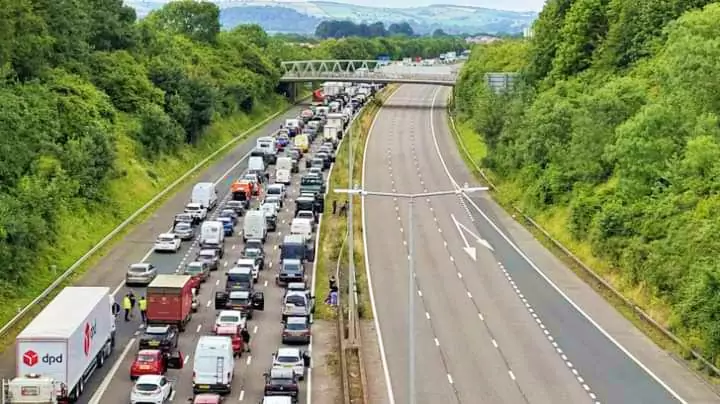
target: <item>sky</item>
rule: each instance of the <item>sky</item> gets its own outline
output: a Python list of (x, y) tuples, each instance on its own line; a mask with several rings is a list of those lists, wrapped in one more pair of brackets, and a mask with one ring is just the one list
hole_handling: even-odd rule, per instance
[(385, 0), (381, 1), (375, 0), (330, 0), (335, 2), (377, 7), (381, 4), (386, 7), (416, 7), (425, 6), (433, 4), (448, 4), (470, 6), (483, 7), (503, 10), (518, 11), (540, 11), (546, 0)]

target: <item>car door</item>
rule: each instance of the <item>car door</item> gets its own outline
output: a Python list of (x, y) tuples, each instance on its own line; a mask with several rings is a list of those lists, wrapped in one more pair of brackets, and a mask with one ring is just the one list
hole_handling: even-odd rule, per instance
[(160, 379), (159, 383), (162, 391), (163, 400), (168, 400), (170, 396), (171, 392), (171, 385), (164, 376)]

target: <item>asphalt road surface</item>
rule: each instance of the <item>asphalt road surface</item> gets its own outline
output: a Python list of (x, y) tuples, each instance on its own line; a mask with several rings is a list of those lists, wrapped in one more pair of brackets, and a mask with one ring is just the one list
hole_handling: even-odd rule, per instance
[[(256, 137), (270, 135), (288, 118), (295, 118), (302, 108), (297, 107), (272, 120), (262, 129), (257, 131), (248, 141), (242, 142), (222, 160), (210, 167), (168, 201), (148, 220), (139, 225), (110, 251), (80, 282), (84, 285), (110, 286), (118, 299), (128, 292), (123, 282), (126, 269), (131, 264), (144, 261), (153, 263), (160, 273), (173, 273), (194, 259), (199, 250), (196, 242), (184, 242), (179, 253), (152, 253), (151, 249), (156, 236), (170, 229), (175, 213), (181, 213), (195, 183), (203, 181), (215, 181), (221, 202), (228, 200), (230, 184), (243, 173), (247, 165), (246, 157), (254, 146)], [(272, 353), (280, 346), (282, 289), (273, 284), (279, 256), (278, 245), (283, 236), (288, 233), (294, 207), (293, 199), (297, 196), (300, 176), (305, 169), (303, 159), (300, 174), (295, 174), (283, 210), (278, 219), (278, 231), (269, 234), (266, 244), (266, 268), (261, 274), (257, 289), (265, 291), (265, 312), (257, 312), (248, 327), (252, 335), (252, 353), (237, 360), (235, 378), (230, 400), (257, 402), (262, 399), (264, 382), (263, 373), (270, 366)], [(135, 319), (125, 323), (120, 315), (117, 324), (117, 345), (111, 359), (93, 375), (78, 403), (128, 403), (132, 384), (129, 378), (129, 368), (137, 350), (136, 338), (141, 332), (139, 314), (135, 312)], [(179, 347), (188, 360), (184, 369), (169, 371), (168, 376), (176, 380), (176, 393), (173, 401), (185, 401), (192, 396), (192, 357), (197, 339), (211, 329), (216, 313), (211, 302), (215, 288), (224, 286), (224, 273), (240, 256), (243, 241), (237, 235), (226, 239), (226, 251), (220, 267), (200, 290), (200, 308), (181, 337)], [(10, 378), (15, 375), (15, 352), (13, 346), (4, 352), (0, 362), (3, 377)], [(306, 382), (301, 385), (301, 402), (305, 402)], [(142, 294), (144, 288), (132, 288), (136, 295)], [(308, 277), (312, 272), (312, 265), (306, 267)], [(242, 218), (235, 230), (242, 230)], [(222, 207), (221, 203), (212, 214)], [(273, 173), (274, 165), (268, 170)]]
[[(547, 281), (518, 244), (505, 230), (511, 220), (498, 209), (481, 213), (489, 203), (486, 196), (473, 196), (471, 201), (457, 195), (414, 199), (416, 383), (417, 403), (638, 403), (719, 402), (708, 387), (641, 336), (628, 323), (612, 337)], [(447, 88), (403, 85), (379, 113), (366, 149), (364, 190), (407, 193), (447, 191), (472, 180), (457, 153), (447, 126), (445, 104)], [(379, 328), (392, 392), (395, 402), (407, 401), (407, 326), (409, 217), (407, 199), (367, 196), (365, 202), (366, 246)], [(602, 317), (620, 316), (598, 298), (591, 304), (604, 310)], [(575, 289), (583, 287), (567, 268), (562, 274)], [(616, 338), (634, 335), (626, 348)], [(464, 247), (476, 248), (473, 255)]]

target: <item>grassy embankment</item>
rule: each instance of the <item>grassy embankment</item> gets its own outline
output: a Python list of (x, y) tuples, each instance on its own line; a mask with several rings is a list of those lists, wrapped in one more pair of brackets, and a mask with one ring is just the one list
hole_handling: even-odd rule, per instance
[[(338, 210), (348, 196), (332, 193), (333, 188), (348, 188), (348, 153), (349, 139), (352, 139), (354, 163), (353, 169), (354, 183), (360, 184), (362, 179), (363, 159), (363, 153), (370, 127), (384, 100), (395, 91), (396, 85), (388, 85), (359, 115), (351, 128), (352, 134), (344, 139), (336, 157), (335, 167), (328, 182), (329, 191), (326, 199), (317, 258), (316, 290), (315, 294), (319, 302), (315, 316), (319, 319), (331, 319), (336, 318), (336, 311), (322, 303), (329, 292), (328, 285), (329, 276), (335, 272), (342, 246), (347, 234), (347, 218), (343, 216), (332, 216), (332, 201), (337, 201)], [(364, 261), (364, 248), (362, 234), (362, 222), (360, 197), (354, 199), (354, 258), (357, 277), (360, 316), (364, 319), (372, 318), (372, 312), (370, 308), (366, 272)], [(343, 249), (343, 256), (346, 261), (348, 246)]]
[[(56, 244), (40, 251), (39, 265), (35, 274), (35, 281), (31, 286), (15, 291), (18, 297), (0, 306), (0, 324), (5, 324), (23, 307), (28, 304), (62, 273), (125, 219), (186, 172), (213, 152), (232, 139), (275, 113), (290, 108), (284, 98), (277, 96), (255, 109), (252, 114), (239, 114), (218, 121), (211, 125), (196, 146), (186, 146), (175, 156), (165, 156), (151, 162), (141, 157), (141, 148), (130, 135), (136, 122), (122, 116), (124, 129), (117, 138), (116, 178), (110, 180), (107, 204), (76, 207), (61, 214), (59, 238)], [(79, 278), (101, 258), (138, 223), (146, 219), (167, 199), (171, 197), (185, 184), (194, 180), (197, 175), (192, 175), (141, 215), (82, 265), (64, 284), (70, 284)], [(43, 305), (38, 305), (33, 312), (18, 323), (11, 332), (1, 337), (2, 348), (12, 344), (15, 335), (23, 327), (41, 310)], [(208, 165), (222, 158), (227, 153), (219, 153)], [(116, 269), (124, 272), (125, 267)], [(225, 151), (232, 151), (232, 146)]]
[[(669, 307), (661, 301), (654, 299), (643, 288), (629, 287), (608, 263), (592, 254), (590, 244), (576, 240), (567, 232), (569, 209), (565, 207), (554, 207), (532, 216), (532, 220), (544, 229), (554, 239), (560, 243), (587, 266), (601, 276), (626, 298), (642, 307), (648, 315), (660, 324), (665, 325), (671, 313)], [(481, 136), (474, 130), (469, 122), (455, 122), (455, 140), (466, 165), (479, 181), (486, 182), (478, 170), (478, 166), (495, 188), (492, 192), (494, 200), (500, 204), (506, 211), (515, 214), (522, 206), (523, 189), (514, 183), (501, 181), (489, 170), (482, 166), (482, 159), (487, 155), (487, 148)], [(676, 353), (687, 359), (691, 358), (689, 354), (654, 327), (638, 317), (636, 312), (589, 274), (564, 252), (557, 247), (548, 237), (531, 224), (521, 219), (519, 223), (523, 224), (548, 250), (552, 252), (607, 301), (611, 304), (624, 316), (662, 348)], [(463, 145), (467, 150), (467, 155), (463, 150)]]

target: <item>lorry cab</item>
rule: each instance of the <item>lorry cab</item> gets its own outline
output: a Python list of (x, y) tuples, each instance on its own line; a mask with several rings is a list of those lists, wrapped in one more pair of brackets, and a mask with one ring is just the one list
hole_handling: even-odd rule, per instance
[(257, 139), (256, 143), (256, 147), (261, 150), (265, 153), (265, 159), (268, 165), (275, 164), (277, 159), (277, 151), (278, 147), (277, 142), (275, 138), (271, 136), (265, 136)]
[(243, 180), (239, 180), (234, 182), (231, 186), (232, 201), (239, 201), (244, 202), (245, 206), (245, 210), (249, 208), (250, 200), (252, 196), (252, 184), (248, 181)]
[(231, 338), (226, 336), (201, 336), (196, 346), (193, 368), (193, 377), (192, 381), (194, 394), (205, 393), (212, 393), (227, 394), (231, 392), (232, 383), (234, 375), (234, 356)]
[(282, 245), (280, 246), (281, 252), (280, 262), (286, 259), (298, 259), (304, 262), (313, 262), (315, 257), (314, 245), (303, 236), (297, 235), (288, 235), (284, 237)]

